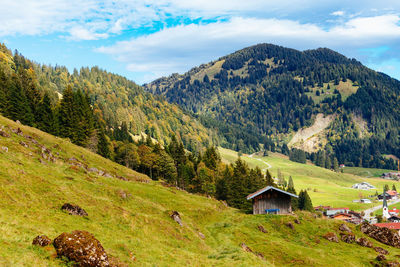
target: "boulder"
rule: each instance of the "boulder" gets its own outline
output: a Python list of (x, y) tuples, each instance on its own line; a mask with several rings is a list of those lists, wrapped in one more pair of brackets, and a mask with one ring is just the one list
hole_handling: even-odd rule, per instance
[(352, 232), (350, 228), (345, 224), (341, 224), (339, 227), (339, 229), (340, 231), (347, 232), (351, 233)]
[(379, 254), (376, 258), (377, 261), (385, 261), (386, 259), (385, 255), (381, 254)]
[(8, 147), (2, 146), (1, 148), (3, 151), (8, 152), (8, 150), (9, 152)]
[(296, 218), (294, 221), (294, 223), (298, 224), (302, 224), (301, 223), (299, 220), (299, 219)]
[(285, 224), (286, 226), (293, 230), (294, 230), (294, 225), (290, 222), (289, 222)]
[(355, 241), (355, 235), (352, 233), (340, 233), (341, 239), (343, 242), (348, 243), (354, 243)]
[(74, 205), (69, 203), (65, 203), (61, 208), (62, 210), (67, 211), (70, 215), (87, 216), (88, 216), (88, 213), (82, 208), (77, 205)]
[(36, 245), (44, 247), (45, 246), (47, 246), (51, 244), (52, 240), (45, 235), (40, 235), (36, 237), (33, 240), (32, 245)]
[(180, 225), (182, 226), (182, 223), (180, 215), (177, 211), (172, 211), (172, 214), (171, 212), (170, 217)]
[(101, 244), (90, 232), (76, 230), (71, 233), (63, 233), (54, 240), (53, 244), (59, 257), (65, 257), (72, 261), (76, 262), (78, 266), (93, 267), (101, 267), (110, 266), (108, 256)]
[(26, 148), (28, 148), (28, 146), (25, 142), (21, 141), (20, 140), (19, 144)]
[(10, 136), (8, 133), (2, 130), (0, 130), (0, 136), (7, 138), (11, 137)]
[(380, 227), (373, 225), (368, 224), (370, 223), (364, 222), (361, 226), (361, 231), (365, 234), (374, 239), (384, 244), (392, 246), (398, 248), (400, 248), (400, 236), (398, 232), (396, 231), (391, 230), (385, 227)]
[(262, 225), (258, 225), (257, 227), (259, 231), (264, 232), (262, 233), (267, 233), (267, 231)]
[(390, 254), (389, 253), (387, 250), (380, 247), (374, 247), (374, 250), (380, 254), (386, 255)]
[(203, 233), (199, 232), (198, 234), (201, 239), (205, 239), (205, 235)]
[(336, 234), (332, 232), (328, 232), (328, 233), (323, 236), (323, 237), (329, 241), (338, 243), (339, 241), (339, 240)]
[(360, 246), (372, 248), (373, 246), (372, 242), (367, 239), (368, 238), (362, 237), (356, 240), (357, 244), (361, 245)]

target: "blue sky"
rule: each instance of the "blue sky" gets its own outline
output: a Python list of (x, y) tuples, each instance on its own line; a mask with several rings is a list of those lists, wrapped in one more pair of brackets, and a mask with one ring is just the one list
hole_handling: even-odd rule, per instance
[(111, 72), (123, 75), (140, 84), (177, 72), (182, 73), (197, 65), (208, 62), (245, 47), (259, 43), (271, 43), (301, 50), (325, 47), (333, 49), (349, 57), (358, 59), (367, 66), (400, 79), (400, 1), (396, 0), (380, 1), (312, 0), (211, 0), (146, 0), (142, 1), (124, 0), (119, 1), (71, 0), (0, 0), (2, 15), (0, 19), (0, 42), (4, 42), (11, 49), (17, 49), (25, 56), (39, 63), (64, 65), (71, 69), (97, 65)]

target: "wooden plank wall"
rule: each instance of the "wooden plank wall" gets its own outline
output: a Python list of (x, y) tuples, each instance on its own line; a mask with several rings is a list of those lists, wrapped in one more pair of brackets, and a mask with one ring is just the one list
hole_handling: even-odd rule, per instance
[(291, 213), (291, 200), (290, 196), (280, 192), (276, 191), (269, 190), (269, 191), (255, 197), (253, 201), (253, 214), (266, 214), (265, 210), (268, 209), (280, 209), (279, 213), (277, 214), (287, 214)]

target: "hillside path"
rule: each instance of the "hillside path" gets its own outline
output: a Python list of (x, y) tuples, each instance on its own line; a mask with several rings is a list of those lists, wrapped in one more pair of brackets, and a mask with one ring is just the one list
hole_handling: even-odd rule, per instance
[(254, 158), (254, 157), (256, 153), (252, 153), (254, 154), (249, 155), (249, 157), (262, 162), (263, 163), (269, 167), (262, 169), (262, 172), (266, 172), (266, 170), (270, 169), (272, 166), (267, 162), (259, 158)]

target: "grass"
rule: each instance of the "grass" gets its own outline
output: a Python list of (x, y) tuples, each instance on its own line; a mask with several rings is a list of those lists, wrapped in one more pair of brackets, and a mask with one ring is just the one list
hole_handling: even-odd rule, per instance
[[(372, 177), (377, 178), (381, 177), (383, 173), (392, 172), (396, 172), (392, 170), (380, 169), (369, 168), (351, 167), (345, 167), (344, 169), (344, 173), (352, 174), (355, 175), (363, 177), (370, 178)], [(387, 183), (391, 183), (391, 181), (387, 180)]]
[[(316, 87), (310, 88), (311, 91), (306, 93), (307, 95), (312, 97), (313, 101), (316, 103), (320, 103), (324, 98), (335, 96), (334, 91), (335, 89), (339, 89), (338, 90), (342, 96), (342, 100), (344, 101), (351, 95), (357, 92), (359, 86), (354, 84), (351, 80), (347, 80), (346, 82), (340, 81), (338, 85), (334, 85), (334, 82), (325, 83), (324, 82), (322, 87)], [(318, 89), (321, 93), (319, 97), (318, 95), (317, 97), (316, 92)], [(327, 89), (328, 85), (329, 83), (330, 89)], [(324, 92), (324, 94), (322, 94), (322, 89)]]
[[(338, 222), (314, 217), (308, 213), (298, 213), (294, 215), (302, 222), (292, 230), (284, 224), (295, 220), (293, 216), (282, 216), (246, 215), (235, 209), (225, 207), (221, 202), (201, 196), (192, 194), (151, 181), (145, 176), (96, 155), (67, 141), (15, 123), (0, 116), (0, 125), (6, 125), (6, 131), (20, 127), (25, 135), (29, 135), (38, 141), (37, 145), (22, 136), (12, 133), (10, 138), (0, 137), (0, 148), (7, 145), (9, 152), (0, 151), (0, 266), (69, 266), (66, 262), (56, 257), (55, 250), (51, 247), (41, 248), (31, 245), (33, 238), (42, 233), (53, 239), (63, 232), (70, 232), (74, 230), (85, 230), (91, 232), (102, 244), (109, 254), (129, 266), (336, 266), (345, 261), (347, 266), (366, 266), (377, 254), (371, 249), (343, 243), (332, 243), (320, 237), (328, 231), (338, 232)], [(103, 177), (69, 165), (70, 157), (74, 157), (84, 164), (103, 170), (113, 175), (127, 177), (129, 181)], [(60, 207), (66, 202), (77, 204), (85, 209), (89, 214), (87, 218), (71, 216), (61, 211)], [(54, 162), (39, 163), (42, 144), (51, 150), (59, 158)], [(180, 212), (184, 226), (180, 226), (169, 217), (169, 212), (174, 210)], [(261, 259), (251, 253), (243, 251), (239, 245), (243, 242), (255, 251), (263, 254), (266, 259)], [(393, 258), (397, 250), (373, 241), (376, 244), (390, 251), (389, 259)], [(257, 225), (262, 225), (269, 232), (265, 235), (257, 229)], [(358, 237), (362, 235), (355, 227), (351, 226)], [(295, 181), (300, 185), (301, 176), (296, 176)], [(28, 148), (21, 145), (21, 141), (28, 143)], [(204, 240), (199, 235), (200, 231), (206, 236)], [(283, 160), (276, 157), (274, 164)], [(127, 198), (122, 197), (121, 191), (127, 194)]]
[[(368, 178), (356, 175), (370, 170), (370, 169), (352, 168), (354, 173), (347, 173), (348, 167), (345, 168), (345, 173), (337, 173), (333, 171), (310, 164), (302, 164), (290, 161), (286, 156), (276, 153), (272, 153), (267, 157), (254, 156), (252, 159), (247, 155), (241, 156), (252, 168), (257, 166), (262, 169), (266, 167), (265, 163), (256, 159), (261, 159), (269, 163), (273, 167), (269, 170), (273, 176), (277, 176), (277, 171), (279, 168), (287, 180), (292, 175), (297, 193), (301, 190), (307, 189), (309, 194), (312, 199), (314, 206), (321, 205), (329, 205), (335, 207), (348, 207), (353, 210), (360, 211), (380, 204), (374, 200), (372, 204), (360, 203), (354, 203), (353, 200), (364, 198), (369, 198), (369, 196), (375, 194), (377, 189), (380, 193), (386, 183), (390, 186), (394, 183), (398, 189), (400, 185), (399, 182), (386, 180), (375, 177)], [(222, 157), (226, 163), (233, 162), (237, 159), (237, 153), (231, 150), (220, 148), (219, 150)], [(353, 184), (362, 182), (362, 181), (366, 181), (375, 186), (376, 190), (358, 190), (350, 188)], [(381, 172), (372, 168), (370, 172), (376, 174)]]

